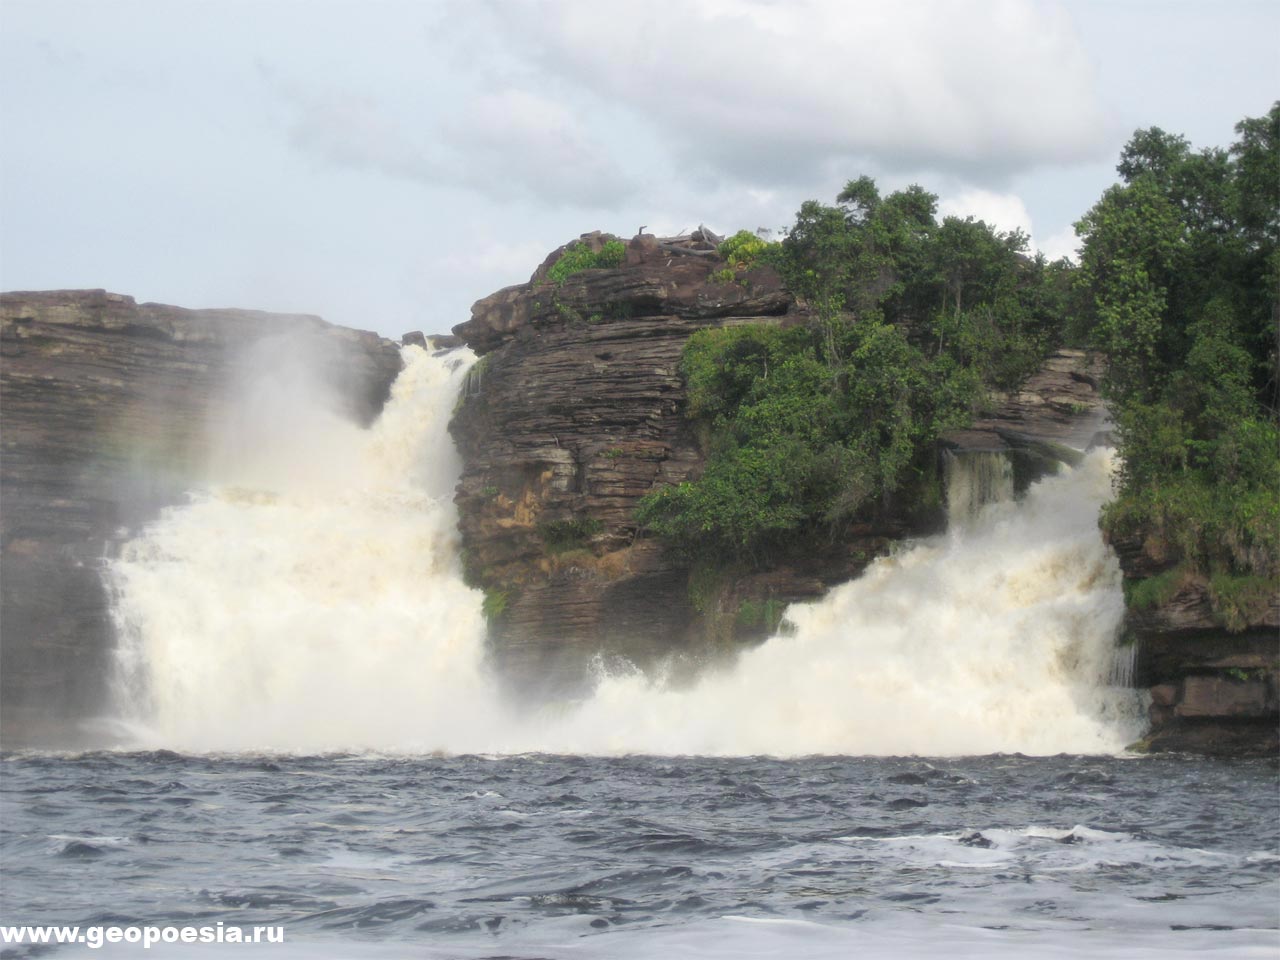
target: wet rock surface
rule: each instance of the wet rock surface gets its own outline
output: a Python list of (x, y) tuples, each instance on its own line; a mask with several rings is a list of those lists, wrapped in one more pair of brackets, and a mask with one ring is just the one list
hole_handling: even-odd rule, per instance
[[(697, 476), (704, 463), (698, 440), (684, 419), (679, 358), (687, 339), (701, 327), (756, 322), (803, 322), (772, 269), (754, 268), (725, 283), (712, 275), (727, 266), (696, 240), (666, 241), (646, 234), (630, 240), (620, 268), (584, 270), (558, 285), (543, 278), (565, 248), (552, 252), (527, 284), (506, 288), (474, 304), (472, 318), (453, 330), (483, 357), (472, 371), (451, 428), (465, 462), (457, 497), (467, 574), (493, 596), (502, 613), (492, 623), (493, 654), (502, 672), (522, 686), (553, 694), (578, 689), (588, 680), (593, 660), (620, 657), (645, 665), (668, 653), (697, 648), (696, 613), (688, 597), (686, 569), (638, 531), (633, 516), (637, 501), (652, 490)], [(599, 249), (609, 237), (589, 233), (577, 241)]]
[(1100, 389), (1104, 361), (1097, 354), (1063, 347), (1049, 356), (1042, 367), (1018, 391), (993, 397), (993, 413), (977, 419), (969, 428), (945, 432), (938, 440), (941, 447), (957, 454), (1001, 452), (1013, 463), (1017, 490), (1022, 491), (1033, 481), (1056, 470), (1061, 463), (1076, 464), (1082, 451), (1106, 440), (1107, 416)]

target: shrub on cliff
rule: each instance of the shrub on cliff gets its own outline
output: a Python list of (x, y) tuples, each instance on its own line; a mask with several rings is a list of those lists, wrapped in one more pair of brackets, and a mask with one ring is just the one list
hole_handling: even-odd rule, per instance
[(568, 277), (587, 269), (619, 267), (624, 261), (626, 249), (621, 240), (608, 240), (599, 251), (594, 251), (586, 244), (578, 242), (569, 245), (547, 272), (547, 280), (558, 285), (563, 284)]
[(1229, 584), (1280, 574), (1280, 399), (1277, 382), (1277, 289), (1280, 284), (1280, 106), (1277, 102), (1266, 117), (1245, 120), (1236, 127), (1240, 139), (1227, 151), (1213, 148), (1194, 153), (1185, 139), (1154, 128), (1137, 132), (1123, 152), (1118, 169), (1124, 182), (1109, 189), (1076, 226), (1084, 242), (1079, 282), (1087, 303), (1083, 327), (1110, 359), (1104, 388), (1117, 428), (1122, 466), (1116, 500), (1104, 511), (1103, 526), (1115, 536), (1138, 535), (1159, 546), (1167, 559), (1215, 579), (1224, 623), (1242, 624), (1241, 606)]
[(732, 269), (746, 269), (771, 251), (776, 250), (778, 246), (746, 230), (740, 230), (720, 244), (717, 251), (721, 257), (727, 261)]

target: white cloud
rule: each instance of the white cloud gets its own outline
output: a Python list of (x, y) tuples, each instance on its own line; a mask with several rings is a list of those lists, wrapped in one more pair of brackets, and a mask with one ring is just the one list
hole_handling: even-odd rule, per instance
[(438, 261), (438, 273), (444, 277), (477, 277), (493, 281), (498, 287), (524, 282), (556, 245), (541, 240), (514, 242), (490, 239), (486, 241), (477, 241), (475, 245), (453, 250)]
[(1058, 231), (1050, 235), (1042, 242), (1035, 246), (1052, 262), (1065, 256), (1074, 261), (1078, 261), (1078, 249), (1080, 242), (1072, 225), (1068, 225)]
[(501, 201), (530, 198), (545, 202), (600, 207), (613, 207), (635, 190), (634, 184), (617, 165), (608, 150), (592, 136), (566, 106), (530, 91), (514, 89), (464, 96), (455, 112), (441, 116), (406, 117), (375, 98), (346, 91), (308, 89), (292, 84), (274, 83), (292, 109), (287, 132), (292, 146), (339, 167), (370, 171), (431, 186), (462, 186)]
[(830, 165), (870, 157), (885, 165), (1000, 174), (1048, 162), (1068, 162), (1092, 155), (1102, 143), (1103, 121), (1093, 88), (1092, 69), (1066, 18), (1057, 8), (1024, 0), (919, 0), (874, 5), (843, 0), (657, 0), (625, 5), (586, 0), (563, 0), (555, 4), (503, 4), (494, 17), (495, 28), (506, 32), (509, 52), (596, 94), (613, 109), (623, 105), (673, 139), (684, 165), (704, 165), (764, 185), (809, 179)]
[(1022, 231), (1031, 237), (1033, 233), (1031, 216), (1022, 199), (1015, 194), (997, 193), (981, 189), (968, 189), (954, 195), (940, 198), (938, 208), (940, 216), (974, 217), (1003, 232)]
[(475, 188), (500, 197), (527, 193), (551, 202), (568, 201), (590, 206), (613, 207), (634, 188), (614, 161), (609, 150), (591, 135), (566, 105), (527, 90), (511, 88), (475, 96), (461, 113), (442, 126), (441, 135), (465, 162), (466, 180)]
[(440, 158), (433, 156), (427, 145), (415, 141), (404, 131), (396, 120), (385, 112), (373, 98), (339, 92), (307, 92), (290, 88), (289, 98), (296, 111), (288, 132), (290, 143), (295, 147), (340, 167), (376, 170), (393, 177), (431, 182), (443, 179), (445, 171)]

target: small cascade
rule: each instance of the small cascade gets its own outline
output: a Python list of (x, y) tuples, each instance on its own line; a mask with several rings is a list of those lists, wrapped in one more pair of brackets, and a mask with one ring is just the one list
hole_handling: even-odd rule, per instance
[(944, 450), (945, 476), (949, 525), (954, 528), (971, 527), (984, 506), (1014, 499), (1014, 479), (1012, 463), (1004, 452), (994, 451), (953, 452)]
[(1134, 674), (1139, 648), (1139, 640), (1135, 637), (1130, 642), (1116, 645), (1113, 650), (1108, 679), (1109, 685), (1120, 688), (1133, 688)]

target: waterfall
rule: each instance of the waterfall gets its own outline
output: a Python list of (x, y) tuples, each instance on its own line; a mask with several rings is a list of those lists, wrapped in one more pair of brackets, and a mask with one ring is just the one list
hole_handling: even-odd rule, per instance
[(956, 453), (944, 450), (945, 480), (949, 523), (954, 527), (969, 526), (974, 522), (985, 505), (1010, 500), (1015, 492), (1012, 464), (1004, 452), (986, 451)]
[(1138, 637), (1133, 637), (1129, 642), (1117, 645), (1113, 649), (1113, 656), (1108, 678), (1109, 684), (1115, 687), (1128, 688), (1133, 686), (1134, 676), (1140, 644)]
[[(275, 436), (262, 414), (235, 416), (217, 477), (130, 540), (109, 570), (118, 638), (119, 700), (138, 743), (190, 750), (402, 750), (406, 751), (715, 754), (722, 755), (1059, 753), (1116, 752), (1141, 731), (1137, 695), (1108, 684), (1123, 607), (1118, 566), (1096, 529), (1097, 510), (1110, 491), (1110, 454), (1095, 450), (1080, 466), (1034, 484), (1017, 504), (1005, 495), (1008, 468), (992, 459), (948, 466), (949, 487), (965, 533), (910, 544), (818, 601), (788, 608), (789, 629), (690, 685), (677, 686), (637, 673), (604, 677), (587, 699), (529, 716), (509, 713), (485, 667), (485, 630), (479, 594), (461, 583), (452, 492), (458, 468), (445, 427), (467, 366), (457, 353), (437, 357), (412, 346), (382, 418), (367, 431), (307, 409), (280, 418), (293, 440)], [(247, 394), (250, 410), (277, 409), (286, 403), (278, 390), (267, 399)]]
[(1023, 501), (992, 503), (960, 537), (939, 537), (877, 561), (858, 580), (839, 586), (816, 603), (793, 605), (785, 615), (795, 628), (742, 655), (732, 668), (708, 677), (691, 690), (667, 690), (638, 676), (605, 681), (573, 721), (576, 748), (736, 754), (834, 753), (955, 755), (1015, 751), (1034, 754), (1115, 752), (1136, 737), (1143, 725), (1135, 693), (1108, 685), (1114, 641), (1123, 613), (1119, 566), (1097, 531), (1097, 509), (1110, 492), (1110, 454), (1097, 450), (1078, 468), (1033, 484)]
[(461, 725), (479, 733), (479, 723), (502, 714), (484, 668), (482, 597), (461, 582), (453, 492), (459, 468), (447, 430), (448, 415), (472, 356), (458, 352), (442, 357), (406, 346), (405, 364), (380, 419), (366, 431), (327, 413), (302, 373), (253, 384), (213, 440), (216, 480), (161, 516), (125, 546), (108, 571), (118, 643), (118, 696), (121, 712), (146, 743), (194, 750), (271, 748), (304, 751), (384, 746), (431, 750), (456, 745), (445, 733)]

